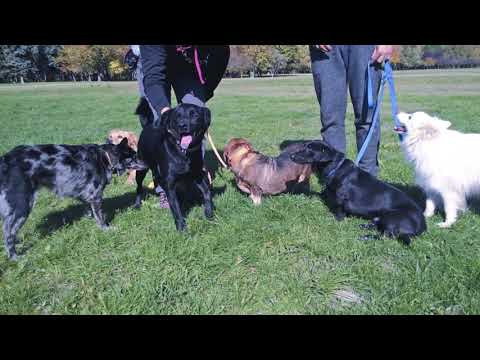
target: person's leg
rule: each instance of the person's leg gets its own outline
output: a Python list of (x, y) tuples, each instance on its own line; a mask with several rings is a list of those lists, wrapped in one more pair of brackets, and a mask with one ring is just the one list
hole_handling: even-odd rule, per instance
[(348, 62), (348, 58), (346, 58), (343, 45), (333, 45), (332, 51), (326, 53), (310, 45), (310, 52), (315, 90), (320, 107), (320, 115), (322, 126), (321, 132), (324, 141), (338, 151), (346, 153), (345, 117), (347, 104), (347, 90), (346, 67)]
[(224, 75), (227, 68), (230, 56), (230, 47), (227, 45), (217, 45), (209, 47), (209, 56), (207, 62), (205, 71), (206, 81), (206, 102), (213, 97), (215, 89), (217, 88)]
[[(361, 149), (364, 141), (368, 134), (373, 118), (373, 113), (374, 109), (369, 109), (368, 105), (367, 88), (367, 67), (371, 61), (371, 57), (374, 51), (375, 45), (350, 45), (349, 48), (348, 80), (350, 93), (354, 111), (356, 132), (357, 152)], [(379, 118), (370, 142), (362, 159), (359, 164), (359, 167), (373, 175), (377, 176), (379, 170), (378, 161), (378, 154), (380, 142), (380, 120)], [(374, 102), (376, 102), (381, 78), (381, 70), (379, 66), (370, 66), (370, 72), (372, 79), (372, 89)]]
[[(145, 124), (147, 124), (150, 120), (154, 121), (158, 119), (159, 115), (152, 105), (145, 93), (144, 88), (143, 82), (144, 78), (143, 72), (142, 70), (141, 59), (138, 60), (136, 70), (140, 96), (145, 98), (149, 105), (154, 117), (153, 119), (144, 119), (140, 114), (140, 122), (143, 128)], [(160, 197), (160, 206), (163, 208), (168, 208), (169, 205), (166, 196), (164, 189), (159, 185), (155, 186), (155, 191)], [(171, 94), (168, 94), (170, 100)]]
[[(140, 96), (146, 99), (148, 103), (153, 114), (153, 121), (157, 120), (159, 117), (159, 115), (152, 105), (150, 101), (146, 95), (144, 88), (143, 79), (144, 81), (144, 76), (142, 66), (142, 62), (140, 58), (137, 63), (136, 74), (139, 90), (139, 92)], [(144, 125), (148, 123), (148, 119), (143, 119), (141, 114), (140, 116), (140, 121), (142, 125), (143, 128), (145, 126)], [(170, 98), (171, 94), (166, 95), (168, 96), (169, 100), (171, 100)]]

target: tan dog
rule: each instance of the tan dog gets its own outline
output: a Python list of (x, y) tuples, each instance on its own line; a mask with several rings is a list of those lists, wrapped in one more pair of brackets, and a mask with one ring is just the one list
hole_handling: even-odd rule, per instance
[[(125, 138), (127, 139), (129, 147), (133, 149), (137, 153), (138, 139), (136, 134), (130, 131), (122, 130), (118, 129), (114, 129), (110, 131), (108, 136), (107, 141), (112, 144), (117, 145)], [(133, 185), (135, 180), (136, 174), (136, 170), (129, 170), (128, 173), (127, 183)]]
[(224, 149), (224, 160), (236, 177), (236, 182), (239, 189), (244, 192), (250, 194), (250, 197), (255, 205), (260, 205), (262, 195), (273, 195), (292, 190), (291, 186), (300, 183), (308, 183), (312, 170), (310, 165), (302, 165), (294, 163), (290, 158), (290, 154), (303, 148), (303, 144), (295, 144), (288, 146), (278, 157), (269, 157), (256, 152), (247, 140), (240, 138), (234, 138), (229, 141)]

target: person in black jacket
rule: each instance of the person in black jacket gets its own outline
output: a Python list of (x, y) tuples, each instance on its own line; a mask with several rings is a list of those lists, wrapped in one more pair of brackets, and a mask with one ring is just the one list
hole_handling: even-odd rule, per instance
[[(136, 65), (136, 73), (139, 86), (140, 95), (147, 100), (154, 115), (154, 120), (171, 107), (171, 89), (173, 88), (178, 103), (189, 103), (204, 107), (207, 101), (213, 97), (214, 91), (219, 84), (226, 70), (230, 55), (230, 50), (228, 45), (197, 46), (193, 45), (132, 45), (131, 50), (138, 58)], [(140, 119), (144, 127), (144, 120)]]
[[(136, 68), (137, 79), (139, 86), (140, 96), (146, 100), (153, 114), (153, 119), (140, 116), (140, 121), (143, 128), (149, 121), (155, 121), (166, 111), (171, 108), (171, 89), (173, 88), (178, 103), (187, 103), (205, 107), (206, 102), (211, 99), (225, 72), (229, 61), (230, 49), (228, 45), (206, 45), (202, 46), (190, 45), (132, 45), (126, 59), (127, 64), (132, 68)], [(160, 195), (162, 207), (169, 207), (163, 189), (157, 189)]]

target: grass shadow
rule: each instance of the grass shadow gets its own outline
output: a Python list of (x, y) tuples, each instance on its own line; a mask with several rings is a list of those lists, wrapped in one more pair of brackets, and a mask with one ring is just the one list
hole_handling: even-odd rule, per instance
[[(90, 207), (86, 204), (80, 203), (73, 205), (64, 210), (49, 213), (37, 227), (41, 237), (45, 237), (51, 233), (67, 225), (70, 225), (84, 217), (89, 217), (89, 213)], [(104, 199), (102, 207), (104, 213), (108, 224), (113, 221), (115, 212), (124, 210), (134, 205), (135, 199), (135, 193), (131, 192), (118, 196)], [(97, 226), (94, 219), (91, 218), (95, 226)]]
[[(196, 187), (192, 185), (189, 189), (189, 192), (184, 189), (178, 192), (178, 196), (181, 204), (182, 211), (187, 218), (192, 209), (198, 206), (203, 206), (203, 198), (200, 192)], [(226, 191), (226, 185), (219, 187), (214, 187), (211, 189), (212, 195), (213, 200), (218, 196), (222, 194)], [(190, 190), (193, 189), (193, 191)]]
[[(213, 150), (207, 150), (205, 153), (204, 159), (205, 165), (208, 171), (210, 171), (213, 178), (215, 178), (215, 177), (218, 172), (219, 168), (223, 168), (216, 156)], [(218, 150), (219, 154), (223, 161), (223, 150)]]

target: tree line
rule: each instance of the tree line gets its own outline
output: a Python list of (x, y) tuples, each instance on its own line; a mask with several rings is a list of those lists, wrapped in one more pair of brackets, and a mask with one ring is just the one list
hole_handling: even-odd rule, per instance
[[(0, 82), (9, 83), (15, 83), (49, 81), (100, 81), (133, 80), (135, 75), (130, 72), (122, 60), (128, 48), (127, 45), (0, 45)], [(230, 60), (225, 77), (241, 77), (276, 76), (280, 74), (310, 73), (310, 61), (308, 45), (232, 45)], [(391, 63), (396, 70), (406, 69), (460, 67), (475, 67), (480, 65), (480, 45), (395, 45)]]

